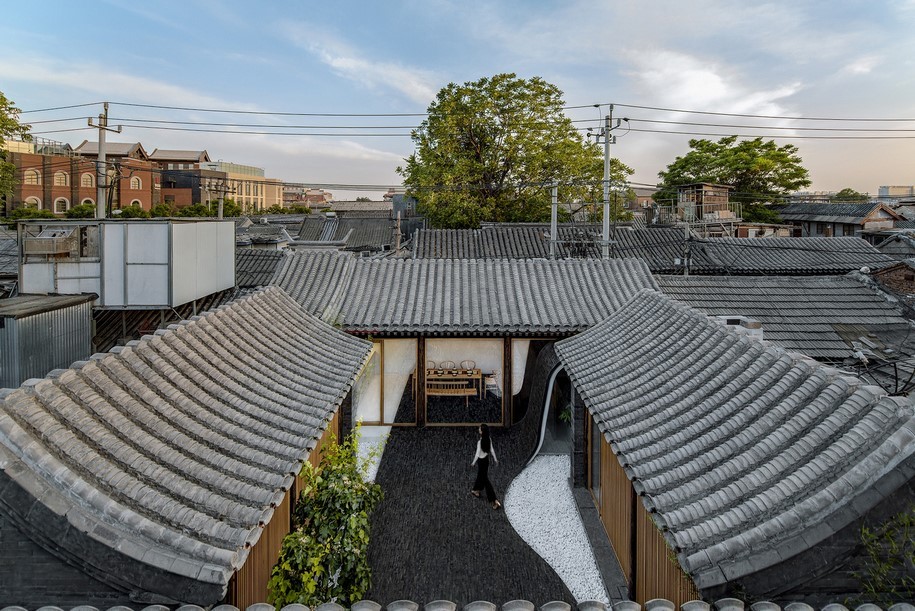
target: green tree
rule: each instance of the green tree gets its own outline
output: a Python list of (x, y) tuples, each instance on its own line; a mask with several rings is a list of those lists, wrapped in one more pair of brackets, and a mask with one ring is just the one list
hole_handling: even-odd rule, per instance
[(270, 600), (278, 607), (297, 602), (312, 607), (333, 600), (345, 606), (362, 599), (371, 585), (371, 572), (367, 556), (370, 529), (369, 516), (384, 496), (379, 484), (365, 481), (369, 460), (360, 460), (358, 453), (358, 428), (339, 445), (332, 442), (325, 447), (317, 470), (306, 462), (301, 474), (304, 484), (293, 514), (293, 531), (284, 538), (279, 559), (274, 567), (268, 584)]
[(372, 201), (369, 197), (361, 196), (355, 199), (356, 202), (368, 202)]
[(732, 186), (731, 200), (745, 203), (772, 202), (790, 193), (811, 184), (808, 172), (803, 166), (797, 147), (790, 145), (777, 146), (773, 140), (765, 141), (761, 138), (737, 141), (737, 136), (727, 136), (716, 142), (704, 139), (689, 141), (690, 151), (682, 157), (678, 156), (664, 171), (659, 172), (659, 189), (652, 198), (657, 202), (667, 205), (677, 200), (677, 186), (694, 183), (707, 182)]
[(16, 183), (16, 166), (8, 160), (8, 154), (5, 145), (7, 139), (16, 138), (26, 141), (30, 141), (31, 137), (29, 133), (31, 126), (19, 122), (20, 109), (16, 107), (13, 102), (6, 98), (4, 94), (0, 91), (0, 199), (4, 199), (11, 194)]
[[(559, 202), (596, 202), (602, 198), (603, 155), (600, 147), (587, 141), (563, 113), (562, 91), (537, 76), (526, 81), (510, 73), (461, 84), (452, 83), (441, 89), (428, 109), (428, 116), (412, 134), (416, 150), (398, 170), (407, 186), (407, 195), (417, 198), (417, 208), (436, 227), (477, 227), (481, 221), (541, 221), (550, 218), (550, 182), (560, 182)], [(613, 159), (611, 178), (620, 185), (633, 170)]]
[(831, 199), (832, 202), (850, 203), (863, 203), (869, 201), (869, 195), (862, 193), (850, 188), (844, 188), (836, 193)]

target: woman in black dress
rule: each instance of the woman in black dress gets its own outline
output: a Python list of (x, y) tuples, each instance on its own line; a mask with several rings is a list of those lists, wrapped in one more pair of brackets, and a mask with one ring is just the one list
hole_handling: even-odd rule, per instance
[(488, 477), (488, 471), (491, 457), (494, 462), (498, 463), (492, 444), (488, 425), (484, 423), (478, 427), (479, 440), (477, 444), (476, 451), (471, 466), (476, 465), (478, 466), (477, 476), (471, 492), (474, 496), (481, 497), (481, 491), (485, 489), (487, 501), (491, 503), (493, 509), (496, 510), (502, 506), (496, 495), (492, 485)]

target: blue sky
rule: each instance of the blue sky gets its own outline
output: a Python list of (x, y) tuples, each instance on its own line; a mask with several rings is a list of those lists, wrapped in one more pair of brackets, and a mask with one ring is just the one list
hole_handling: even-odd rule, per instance
[[(0, 28), (0, 89), (23, 110), (101, 101), (271, 112), (375, 114), (423, 113), (440, 86), (510, 71), (524, 77), (541, 76), (564, 90), (566, 104), (589, 106), (568, 111), (575, 120), (598, 119), (610, 103), (781, 117), (915, 118), (915, 0), (751, 3), (712, 0), (672, 1), (506, 1), (432, 0), (393, 2), (217, 2), (213, 0), (144, 3), (114, 1), (10, 3)], [(222, 134), (128, 127), (112, 140), (142, 142), (146, 148), (207, 148), (212, 158), (263, 166), (271, 177), (314, 184), (343, 185), (399, 185), (395, 168), (413, 150), (409, 136), (361, 136), (366, 133), (407, 133), (422, 117), (306, 117), (222, 114), (130, 107), (114, 104), (110, 115), (127, 124), (129, 119), (252, 124), (235, 130), (302, 132), (291, 125), (360, 126), (331, 136)], [(632, 131), (619, 130), (613, 154), (635, 169), (634, 183), (654, 184), (658, 171), (687, 150), (687, 136), (634, 129), (773, 135), (915, 136), (915, 122), (815, 122), (792, 119), (751, 119), (616, 107), (615, 117), (629, 116)], [(848, 186), (873, 193), (880, 184), (915, 184), (915, 138), (889, 140), (783, 140), (797, 145), (813, 180), (813, 190), (836, 190)], [(23, 120), (73, 119), (34, 125), (34, 132), (79, 128), (100, 106), (22, 115)], [(768, 126), (756, 129), (646, 123), (650, 120)], [(43, 134), (74, 144), (96, 136), (89, 130)], [(331, 188), (339, 196), (380, 195), (381, 189)], [(800, 127), (851, 127), (865, 132), (801, 131)], [(217, 126), (158, 124), (172, 128), (227, 129)], [(876, 129), (914, 130), (878, 133)]]

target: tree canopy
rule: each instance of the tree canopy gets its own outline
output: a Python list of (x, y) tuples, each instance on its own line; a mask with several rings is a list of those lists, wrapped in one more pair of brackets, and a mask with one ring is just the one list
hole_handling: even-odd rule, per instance
[(706, 182), (733, 186), (730, 200), (747, 203), (771, 202), (789, 193), (811, 185), (808, 172), (803, 166), (797, 147), (790, 145), (777, 146), (773, 140), (765, 141), (761, 138), (738, 141), (736, 136), (727, 136), (716, 142), (704, 139), (689, 140), (690, 152), (678, 157), (663, 171), (659, 172), (660, 181), (658, 192), (652, 197), (659, 203), (676, 202), (678, 185)]
[(7, 160), (7, 153), (4, 146), (7, 139), (16, 138), (26, 141), (31, 139), (29, 132), (31, 126), (19, 122), (19, 115), (21, 111), (0, 91), (0, 199), (12, 193), (13, 188), (16, 183), (15, 166)]
[[(548, 220), (550, 214), (551, 182), (559, 182), (559, 202), (564, 203), (602, 201), (603, 151), (598, 145), (588, 142), (563, 113), (562, 91), (537, 76), (526, 80), (507, 72), (460, 85), (452, 83), (441, 89), (428, 108), (428, 116), (412, 134), (416, 150), (397, 171), (404, 177), (408, 195), (417, 198), (417, 208), (436, 227), (467, 228), (477, 227), (481, 221), (507, 222)], [(611, 165), (613, 185), (622, 185), (632, 170), (614, 158)]]
[(863, 203), (868, 201), (869, 197), (867, 194), (859, 192), (851, 188), (844, 188), (837, 192), (830, 200), (834, 202), (849, 203)]

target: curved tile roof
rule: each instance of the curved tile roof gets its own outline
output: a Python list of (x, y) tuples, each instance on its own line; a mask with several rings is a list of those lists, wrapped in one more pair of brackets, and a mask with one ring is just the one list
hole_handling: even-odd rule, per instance
[(865, 267), (877, 267), (893, 262), (892, 258), (882, 253), (864, 239), (853, 237), (771, 237), (767, 238), (714, 238), (696, 241), (691, 248), (693, 256), (698, 254), (705, 261), (710, 261), (715, 273), (754, 275), (776, 274), (811, 275), (839, 275)]
[[(111, 557), (141, 563), (179, 576), (223, 587), (243, 561), (352, 384), (371, 348), (367, 342), (344, 334), (309, 315), (275, 286), (107, 353), (0, 394), (0, 461), (4, 476), (31, 494), (34, 503), (53, 513), (61, 524), (32, 525), (66, 554), (81, 557), (73, 537), (52, 529), (75, 529), (108, 547)], [(30, 512), (30, 506), (11, 507), (0, 497), (0, 510), (11, 515)], [(130, 582), (133, 572), (125, 570), (118, 578)]]
[(872, 288), (849, 277), (695, 276), (656, 276), (656, 280), (664, 293), (709, 315), (744, 315), (762, 322), (764, 338), (786, 349), (799, 352), (818, 359), (845, 359), (855, 351), (836, 330), (836, 325), (859, 325), (863, 328), (888, 325), (905, 330), (911, 327), (903, 316), (900, 305), (891, 303)]
[[(878, 501), (915, 475), (915, 412), (908, 399), (884, 397), (880, 391), (806, 359), (728, 331), (694, 310), (652, 291), (643, 291), (618, 312), (590, 330), (555, 344), (558, 355), (618, 458), (685, 568), (700, 589), (718, 585), (773, 565), (816, 544), (871, 509)], [(883, 478), (895, 478), (889, 487)]]
[(345, 254), (298, 252), (288, 258), (276, 282), (308, 310), (355, 333), (478, 335), (517, 334), (564, 334), (587, 328), (614, 312), (640, 289), (657, 287), (646, 264), (640, 259), (599, 260), (420, 260), (355, 258)]

